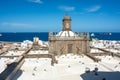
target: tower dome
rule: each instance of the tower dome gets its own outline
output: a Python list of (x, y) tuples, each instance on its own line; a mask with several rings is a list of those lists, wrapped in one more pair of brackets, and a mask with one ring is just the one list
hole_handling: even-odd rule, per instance
[(63, 19), (71, 19), (71, 17), (67, 15), (63, 17), (65, 18)]

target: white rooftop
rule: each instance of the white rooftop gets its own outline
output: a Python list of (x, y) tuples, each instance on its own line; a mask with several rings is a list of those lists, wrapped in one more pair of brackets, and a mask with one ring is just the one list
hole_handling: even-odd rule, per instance
[[(20, 70), (22, 71), (21, 73), (19, 72), (16, 74), (19, 75), (12, 80), (17, 80), (46, 80), (102, 80), (105, 76), (106, 80), (116, 80), (120, 79), (119, 72), (114, 72), (111, 70), (107, 68), (101, 64), (97, 63), (93, 61), (89, 58), (86, 56), (79, 56), (71, 54), (69, 54), (67, 55), (65, 57), (65, 55), (58, 57), (57, 56), (58, 63), (53, 66), (51, 66), (51, 59), (48, 58), (44, 59), (46, 58), (41, 58), (37, 59), (39, 58), (33, 59), (34, 58), (25, 59), (25, 63), (23, 65)], [(95, 68), (96, 67), (98, 67), (98, 76), (96, 76), (94, 72), (92, 72)], [(91, 72), (90, 73), (85, 73), (86, 67), (90, 69)], [(109, 64), (109, 66), (113, 65), (112, 63), (107, 63), (107, 65)], [(111, 56), (111, 62), (112, 60), (114, 61)], [(110, 59), (106, 59), (104, 60), (109, 60)], [(118, 63), (119, 62), (115, 63), (118, 64)], [(102, 58), (104, 59), (104, 57)], [(120, 70), (119, 68), (118, 70)]]

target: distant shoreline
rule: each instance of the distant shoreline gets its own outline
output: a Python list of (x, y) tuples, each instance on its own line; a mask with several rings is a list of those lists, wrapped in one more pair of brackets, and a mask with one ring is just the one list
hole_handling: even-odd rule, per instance
[(2, 43), (21, 43), (23, 42), (18, 42), (6, 41), (0, 41)]

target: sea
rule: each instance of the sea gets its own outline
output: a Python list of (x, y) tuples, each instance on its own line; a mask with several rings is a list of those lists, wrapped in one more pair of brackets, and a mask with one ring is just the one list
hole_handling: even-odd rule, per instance
[[(34, 36), (35, 37), (39, 37), (38, 38), (43, 41), (48, 41), (48, 38), (49, 32), (25, 32), (13, 33), (3, 32), (5, 33), (0, 33), (0, 41), (9, 42), (23, 42), (24, 40), (28, 40), (33, 41)], [(90, 32), (90, 41), (92, 38), (96, 38), (100, 40), (113, 40), (120, 41), (120, 32)]]

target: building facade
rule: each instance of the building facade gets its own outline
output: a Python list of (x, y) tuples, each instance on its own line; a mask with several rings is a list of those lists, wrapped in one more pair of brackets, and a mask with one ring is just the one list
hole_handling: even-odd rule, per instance
[(75, 54), (83, 54), (88, 53), (90, 52), (89, 37), (89, 33), (76, 33), (72, 32), (71, 25), (71, 20), (70, 16), (67, 15), (63, 18), (62, 23), (63, 21), (63, 26), (62, 31), (58, 32), (60, 33), (56, 33), (50, 32), (49, 35), (49, 53), (56, 55), (60, 55), (72, 53)]

